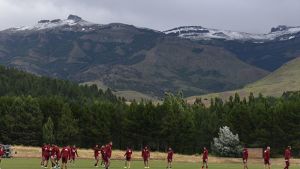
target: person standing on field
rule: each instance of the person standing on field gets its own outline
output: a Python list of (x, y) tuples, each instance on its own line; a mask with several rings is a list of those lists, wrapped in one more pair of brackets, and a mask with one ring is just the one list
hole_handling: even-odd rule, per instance
[(108, 161), (108, 166), (110, 166), (111, 161), (110, 161), (112, 154), (112, 148), (113, 144), (111, 140), (108, 145), (107, 143), (105, 150), (106, 148), (105, 152), (106, 150), (106, 154)]
[(67, 164), (69, 159), (70, 161), (70, 157), (71, 151), (69, 146), (65, 146), (67, 147), (63, 147), (60, 154), (61, 154), (62, 163), (61, 167), (62, 165), (62, 169), (67, 169)]
[(284, 154), (286, 166), (285, 165), (284, 169), (289, 169), (290, 164), (291, 152), (291, 146), (288, 146), (285, 151), (285, 154)]
[(174, 153), (171, 147), (168, 148), (167, 163), (167, 168), (166, 166), (167, 169), (170, 168), (171, 169), (172, 167), (173, 155)]
[(242, 154), (243, 159), (244, 169), (248, 169), (247, 163), (248, 161), (248, 149), (246, 148), (244, 148)]
[(46, 144), (44, 143), (41, 149), (42, 151), (42, 156), (41, 163), (41, 167), (44, 167), (45, 158), (45, 154)]
[(47, 168), (48, 164), (51, 154), (51, 148), (50, 144), (48, 144), (45, 146), (44, 153), (44, 168)]
[(264, 151), (263, 155), (264, 159), (264, 165), (265, 169), (266, 169), (268, 165), (268, 169), (271, 169), (270, 156), (270, 147), (268, 146)]
[(133, 153), (131, 148), (127, 147), (127, 149), (124, 155), (125, 159), (126, 157), (125, 162), (125, 167), (123, 168), (127, 168), (130, 169), (131, 164), (129, 163), (131, 163), (131, 159), (132, 153)]
[(144, 163), (144, 168), (151, 168), (149, 166), (150, 152), (147, 146), (142, 150), (142, 156)]
[(75, 161), (76, 157), (79, 157), (78, 154), (76, 145), (72, 145), (74, 146), (71, 146), (70, 150), (71, 148), (71, 152), (70, 156), (71, 154), (71, 159), (70, 163), (74, 163), (72, 164), (75, 165)]
[(94, 166), (97, 167), (98, 167), (98, 163), (100, 158), (99, 159), (99, 155), (100, 149), (98, 144), (94, 146), (96, 147), (93, 148), (94, 152), (94, 157), (96, 162), (95, 162)]
[(203, 158), (202, 156), (203, 161), (202, 165), (202, 169), (204, 169), (204, 165), (207, 169), (208, 167), (208, 151), (206, 147), (204, 147), (203, 150)]
[(1, 165), (2, 157), (4, 154), (4, 150), (2, 145), (0, 145), (0, 169), (1, 169)]

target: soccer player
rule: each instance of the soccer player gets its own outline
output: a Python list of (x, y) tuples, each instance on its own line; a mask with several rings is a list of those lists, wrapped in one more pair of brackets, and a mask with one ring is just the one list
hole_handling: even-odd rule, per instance
[(285, 151), (284, 157), (285, 155), (285, 161), (286, 165), (284, 169), (289, 169), (290, 163), (289, 161), (291, 157), (291, 146), (288, 146)]
[(0, 147), (0, 169), (1, 169), (1, 165), (2, 157), (4, 154), (4, 150), (1, 144)]
[(131, 162), (131, 158), (132, 154), (133, 153), (131, 148), (127, 147), (127, 149), (124, 155), (125, 159), (125, 167), (123, 168), (127, 168), (130, 169)]
[(207, 169), (208, 167), (208, 151), (206, 147), (204, 147), (203, 150), (203, 158), (202, 156), (203, 161), (202, 165), (202, 169), (204, 169), (204, 167), (205, 165)]
[(112, 153), (112, 146), (113, 144), (111, 140), (109, 143), (109, 144), (106, 145), (106, 150), (105, 150), (107, 158), (108, 158), (108, 166), (110, 166), (110, 162), (112, 161), (110, 161)]
[(51, 158), (52, 168), (55, 168), (59, 166), (60, 151), (58, 146), (53, 144), (51, 150)]
[(45, 147), (44, 154), (44, 168), (47, 168), (48, 164), (51, 154), (51, 147), (48, 143)]
[(142, 151), (142, 157), (144, 161), (144, 168), (150, 168), (149, 165), (150, 152), (147, 146), (145, 146), (145, 147)]
[(173, 155), (174, 153), (171, 147), (168, 148), (167, 163), (167, 167), (165, 168), (169, 169), (167, 168), (172, 168)]
[(244, 169), (248, 169), (247, 163), (248, 159), (248, 149), (246, 148), (244, 148), (242, 154), (243, 159)]
[(71, 158), (70, 156), (71, 160), (70, 163), (74, 162), (72, 163), (75, 164), (76, 155), (78, 157), (79, 157), (78, 154), (76, 145), (72, 145), (74, 146), (71, 146), (70, 150), (71, 148)]
[(270, 158), (270, 147), (268, 146), (264, 151), (263, 155), (264, 159), (264, 168), (266, 169), (268, 165), (268, 169), (271, 169)]
[(67, 147), (63, 147), (61, 151), (61, 156), (62, 162), (61, 167), (62, 165), (62, 169), (67, 169), (67, 164), (69, 159), (70, 161), (70, 157), (71, 151), (69, 146), (65, 146)]
[(100, 158), (99, 159), (99, 155), (100, 149), (98, 144), (94, 146), (96, 147), (92, 148), (94, 149), (94, 155), (96, 162), (94, 166), (97, 167), (98, 167), (98, 163)]
[(106, 148), (103, 144), (100, 149), (101, 157), (101, 166), (104, 167), (105, 167), (104, 162), (104, 158), (106, 155)]
[(45, 152), (46, 144), (44, 143), (41, 149), (42, 149), (42, 156), (41, 163), (41, 167), (44, 167), (45, 158), (44, 155), (45, 157)]

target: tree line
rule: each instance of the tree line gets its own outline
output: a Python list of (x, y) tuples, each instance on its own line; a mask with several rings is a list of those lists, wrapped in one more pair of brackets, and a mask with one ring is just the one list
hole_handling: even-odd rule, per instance
[(99, 90), (96, 86), (80, 86), (74, 83), (61, 80), (35, 76), (21, 71), (0, 67), (0, 83), (1, 87), (0, 104), (0, 142), (8, 144), (17, 144), (39, 146), (45, 142), (51, 142), (59, 145), (74, 144), (80, 147), (90, 148), (95, 144), (101, 144), (113, 140), (115, 149), (124, 149), (128, 146), (140, 150), (143, 145), (149, 145), (152, 150), (165, 151), (168, 146), (172, 146), (175, 151), (179, 153), (189, 154), (200, 153), (202, 147), (210, 148), (214, 137), (218, 135), (219, 128), (228, 125), (234, 134), (238, 134), (241, 141), (246, 147), (260, 147), (271, 146), (273, 155), (279, 155), (287, 145), (291, 145), (295, 151), (300, 150), (300, 131), (300, 92), (286, 92), (279, 98), (260, 96), (256, 97), (252, 94), (247, 98), (242, 98), (237, 94), (225, 101), (218, 98), (212, 99), (209, 107), (205, 106), (199, 98), (194, 104), (187, 104), (182, 93), (174, 94), (169, 93), (165, 95), (163, 102), (159, 104), (155, 104), (149, 101), (133, 102), (127, 105), (124, 99), (117, 98), (110, 90), (106, 91)]

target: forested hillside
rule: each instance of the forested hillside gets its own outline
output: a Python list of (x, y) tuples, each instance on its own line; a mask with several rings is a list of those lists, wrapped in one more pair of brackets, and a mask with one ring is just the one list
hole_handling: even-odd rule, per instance
[(103, 92), (93, 87), (79, 86), (70, 82), (35, 76), (12, 69), (2, 68), (0, 78), (1, 86), (0, 109), (0, 141), (7, 144), (40, 145), (44, 142), (56, 143), (60, 145), (75, 144), (81, 147), (91, 147), (95, 144), (103, 144), (112, 139), (115, 149), (124, 149), (128, 144), (135, 149), (140, 149), (142, 145), (149, 145), (152, 150), (164, 151), (167, 146), (171, 145), (176, 152), (190, 154), (199, 152), (203, 146), (210, 147), (213, 137), (216, 137), (220, 127), (229, 126), (233, 132), (239, 134), (240, 139), (247, 147), (262, 147), (270, 144), (275, 155), (280, 153), (285, 146), (290, 145), (296, 150), (300, 149), (298, 142), (300, 136), (298, 130), (300, 126), (300, 92), (286, 92), (281, 98), (266, 97), (260, 96), (256, 98), (251, 94), (247, 100), (236, 96), (230, 98), (228, 102), (224, 102), (220, 99), (211, 99), (211, 107), (206, 108), (199, 99), (192, 105), (186, 103), (181, 93), (177, 95), (166, 94), (162, 104), (155, 105), (150, 102), (133, 103), (128, 105), (121, 100), (114, 97), (109, 91)]

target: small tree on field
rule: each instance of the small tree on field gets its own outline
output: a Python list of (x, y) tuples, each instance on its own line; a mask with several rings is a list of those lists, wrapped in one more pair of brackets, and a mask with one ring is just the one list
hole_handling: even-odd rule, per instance
[(54, 135), (53, 131), (54, 125), (52, 120), (50, 116), (47, 121), (43, 126), (43, 139), (44, 143), (54, 143), (55, 138)]
[(219, 137), (213, 139), (212, 149), (214, 153), (220, 156), (229, 157), (236, 157), (240, 156), (242, 150), (242, 146), (241, 146), (238, 134), (235, 135), (231, 132), (229, 127), (225, 126), (219, 129), (219, 134), (218, 132)]

